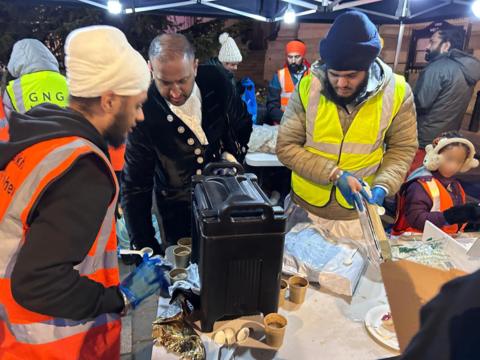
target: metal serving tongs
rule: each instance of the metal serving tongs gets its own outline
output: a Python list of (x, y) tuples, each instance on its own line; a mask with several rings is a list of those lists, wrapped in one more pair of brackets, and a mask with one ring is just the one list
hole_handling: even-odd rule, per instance
[[(366, 241), (366, 254), (370, 262), (378, 265), (385, 260), (391, 260), (392, 256), (389, 242), (381, 221), (380, 214), (384, 214), (384, 209), (376, 205), (369, 204), (363, 197), (359, 196), (364, 209), (359, 209), (358, 205), (355, 203), (364, 237)], [(367, 187), (367, 192), (370, 192)]]

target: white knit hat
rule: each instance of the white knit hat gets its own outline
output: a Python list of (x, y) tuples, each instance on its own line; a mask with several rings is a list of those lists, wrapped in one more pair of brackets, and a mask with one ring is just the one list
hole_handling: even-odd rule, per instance
[(218, 58), (221, 62), (226, 63), (224, 62), (238, 63), (242, 61), (242, 55), (233, 38), (229, 36), (229, 34), (225, 32), (219, 36), (219, 41), (222, 46), (221, 47), (219, 53)]
[(151, 79), (150, 72), (146, 61), (128, 42), (126, 37), (119, 29), (109, 26), (89, 26), (75, 30), (68, 35), (65, 46), (65, 59), (69, 89), (70, 93), (74, 96), (89, 98), (100, 96), (109, 90), (120, 96), (135, 96), (148, 89)]

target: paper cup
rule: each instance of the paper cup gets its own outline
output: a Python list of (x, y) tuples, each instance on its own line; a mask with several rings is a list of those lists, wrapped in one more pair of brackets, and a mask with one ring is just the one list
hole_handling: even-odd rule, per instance
[(170, 282), (172, 285), (176, 282), (182, 280), (186, 280), (188, 276), (188, 275), (187, 271), (183, 268), (176, 268), (174, 269), (173, 269), (168, 273), (170, 281)]
[(188, 267), (191, 251), (191, 249), (185, 246), (178, 246), (174, 248), (173, 252), (175, 260), (175, 266), (178, 268), (186, 268)]
[(192, 246), (192, 238), (190, 237), (185, 237), (178, 239), (177, 244), (178, 246), (182, 246), (189, 247), (191, 250)]
[(279, 348), (283, 343), (285, 333), (287, 324), (287, 319), (283, 316), (277, 313), (271, 313), (264, 317), (265, 332), (266, 336), (266, 341), (267, 345), (275, 348)]
[(285, 299), (286, 291), (288, 287), (288, 283), (287, 281), (282, 279), (280, 282), (280, 286), (279, 297), (278, 306), (283, 306)]
[(307, 288), (309, 284), (308, 280), (302, 277), (298, 276), (293, 276), (288, 279), (289, 288), (289, 295), (290, 301), (296, 304), (302, 304), (304, 301)]

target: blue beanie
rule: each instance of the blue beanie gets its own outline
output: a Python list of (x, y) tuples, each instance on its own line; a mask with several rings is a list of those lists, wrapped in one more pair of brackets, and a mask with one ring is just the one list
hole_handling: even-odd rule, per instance
[(336, 18), (326, 37), (320, 43), (320, 54), (321, 58), (326, 64), (328, 68), (339, 71), (354, 70), (361, 71), (368, 70), (381, 50), (381, 43), (379, 34), (375, 26), (366, 15), (358, 11), (349, 11)]

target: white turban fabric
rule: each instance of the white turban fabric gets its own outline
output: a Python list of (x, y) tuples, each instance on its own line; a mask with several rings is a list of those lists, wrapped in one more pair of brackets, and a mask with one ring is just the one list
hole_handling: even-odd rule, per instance
[(70, 94), (78, 97), (89, 98), (101, 96), (105, 92), (111, 91), (117, 95), (124, 96), (135, 96), (148, 89), (151, 79), (150, 72), (146, 61), (128, 42), (125, 36), (119, 29), (109, 26), (90, 26), (74, 30), (68, 35), (65, 46), (65, 63)]

